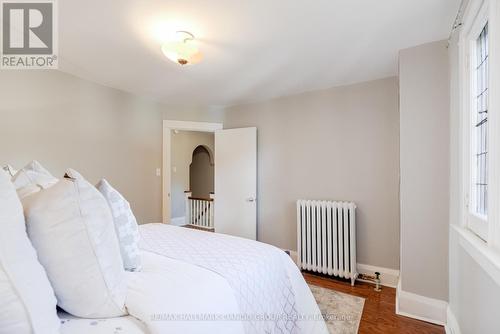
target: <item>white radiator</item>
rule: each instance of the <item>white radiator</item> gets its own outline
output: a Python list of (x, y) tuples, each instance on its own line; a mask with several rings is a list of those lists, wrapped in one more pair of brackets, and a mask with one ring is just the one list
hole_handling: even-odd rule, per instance
[(342, 202), (307, 200), (297, 200), (297, 206), (298, 264), (301, 269), (350, 279), (353, 286), (358, 275), (356, 267), (356, 243), (355, 204), (351, 202)]

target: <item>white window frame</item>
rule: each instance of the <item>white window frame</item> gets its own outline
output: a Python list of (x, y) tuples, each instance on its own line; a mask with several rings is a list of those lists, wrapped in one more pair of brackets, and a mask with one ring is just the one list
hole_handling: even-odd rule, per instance
[[(474, 209), (477, 202), (475, 189), (474, 187), (476, 171), (476, 161), (473, 157), (475, 152), (471, 149), (476, 146), (476, 134), (473, 124), (477, 123), (476, 116), (476, 105), (477, 101), (475, 97), (477, 94), (476, 78), (477, 78), (476, 70), (477, 62), (477, 40), (487, 23), (489, 23), (488, 5), (485, 1), (469, 30), (465, 36), (464, 45), (467, 58), (466, 79), (468, 87), (468, 92), (464, 92), (467, 102), (465, 111), (468, 117), (468, 133), (465, 134), (467, 142), (466, 149), (468, 160), (468, 185), (467, 189), (468, 193), (466, 198), (467, 202), (467, 222), (470, 229), (485, 241), (488, 239), (488, 217), (476, 213)], [(489, 132), (486, 142), (490, 143)], [(488, 171), (490, 168), (489, 163), (490, 159), (488, 159)], [(490, 76), (488, 72), (488, 82)]]
[[(499, 71), (500, 59), (498, 49), (498, 41), (500, 37), (498, 20), (499, 16), (500, 0), (471, 0), (464, 14), (459, 44), (460, 50), (460, 60), (461, 128), (462, 182), (461, 186), (463, 203), (462, 212), (462, 226), (472, 231), (490, 246), (500, 249), (500, 122), (499, 112), (500, 98), (492, 92), (499, 92), (500, 75)], [(472, 125), (472, 117), (475, 117), (475, 101), (474, 97), (475, 60), (476, 40), (487, 22), (488, 24), (489, 64), (489, 82), (488, 87), (489, 91), (488, 116), (488, 212), (487, 217), (477, 215), (472, 213), (471, 206), (474, 202), (472, 187), (472, 176), (475, 171), (472, 156), (471, 145), (474, 139)]]

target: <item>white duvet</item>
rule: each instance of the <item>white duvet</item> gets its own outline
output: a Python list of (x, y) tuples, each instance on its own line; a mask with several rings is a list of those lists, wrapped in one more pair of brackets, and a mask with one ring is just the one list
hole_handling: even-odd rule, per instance
[(130, 314), (144, 322), (148, 330), (153, 334), (180, 333), (184, 334), (197, 333), (229, 333), (233, 334), (244, 333), (302, 333), (323, 334), (328, 332), (318, 307), (310, 290), (293, 261), (281, 250), (269, 245), (245, 239), (193, 230), (161, 224), (140, 225), (143, 271), (129, 273), (129, 289), (126, 305)]

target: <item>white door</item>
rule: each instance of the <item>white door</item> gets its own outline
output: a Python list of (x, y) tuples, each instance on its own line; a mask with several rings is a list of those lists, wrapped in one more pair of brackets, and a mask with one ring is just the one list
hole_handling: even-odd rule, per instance
[(257, 207), (256, 201), (257, 175), (257, 128), (242, 128), (238, 129), (219, 130), (215, 132), (215, 220), (215, 229), (217, 233), (222, 233), (256, 240), (257, 227), (256, 223)]

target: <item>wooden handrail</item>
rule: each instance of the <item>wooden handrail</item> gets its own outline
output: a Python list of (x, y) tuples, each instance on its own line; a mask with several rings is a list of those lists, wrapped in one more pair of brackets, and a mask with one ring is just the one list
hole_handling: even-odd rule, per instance
[(191, 200), (195, 200), (210, 201), (210, 202), (214, 201), (214, 199), (208, 198), (191, 197), (190, 197), (187, 198)]

